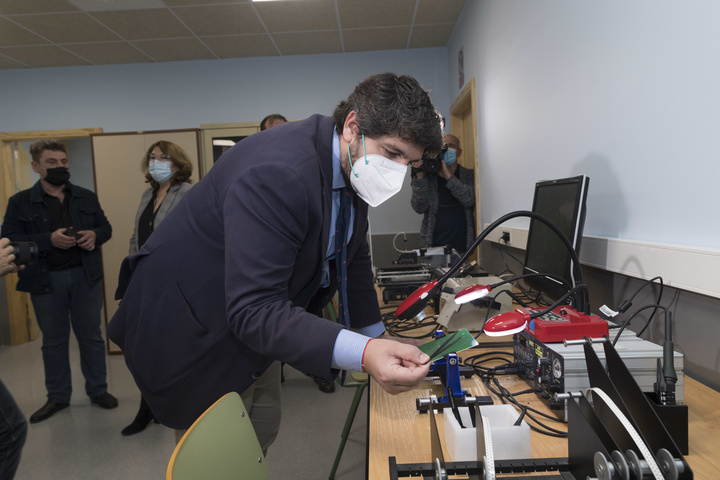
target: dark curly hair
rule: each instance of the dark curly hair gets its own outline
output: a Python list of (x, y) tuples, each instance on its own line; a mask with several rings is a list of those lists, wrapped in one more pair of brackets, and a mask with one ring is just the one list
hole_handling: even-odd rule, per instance
[(67, 154), (65, 145), (56, 139), (48, 139), (44, 140), (41, 140), (34, 143), (30, 146), (30, 153), (33, 161), (38, 163), (40, 157), (45, 150), (56, 151), (61, 151)]
[(333, 121), (337, 131), (341, 136), (346, 117), (354, 110), (361, 130), (367, 137), (374, 138), (385, 135), (395, 136), (423, 148), (427, 154), (437, 155), (442, 147), (442, 118), (434, 106), (428, 94), (413, 77), (405, 75), (399, 76), (392, 73), (374, 74), (362, 81), (348, 98), (338, 105), (333, 114)]

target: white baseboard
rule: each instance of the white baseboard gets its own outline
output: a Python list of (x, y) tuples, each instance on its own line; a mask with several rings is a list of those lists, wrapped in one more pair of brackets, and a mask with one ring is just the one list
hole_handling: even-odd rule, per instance
[[(582, 240), (580, 261), (584, 265), (647, 280), (660, 275), (665, 284), (675, 288), (713, 297), (720, 298), (720, 249), (706, 249), (682, 246), (585, 235)], [(523, 228), (510, 228), (500, 226), (488, 235), (487, 240), (502, 244), (501, 238), (504, 231), (510, 235), (509, 247), (526, 249), (528, 230)]]

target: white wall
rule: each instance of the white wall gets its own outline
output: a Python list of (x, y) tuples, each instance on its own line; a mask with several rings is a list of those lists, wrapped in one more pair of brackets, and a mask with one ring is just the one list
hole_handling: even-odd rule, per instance
[[(468, 1), (448, 46), (450, 99), (458, 94), (457, 52), (463, 50), (466, 80), (475, 76), (478, 93), (478, 141), (482, 223), (488, 223), (510, 211), (531, 208), (534, 183), (542, 179), (566, 177), (584, 173), (591, 177), (585, 235), (598, 237), (594, 249), (582, 247), (588, 264), (645, 278), (663, 273), (680, 287), (720, 297), (720, 281), (710, 272), (720, 267), (720, 223), (713, 218), (720, 203), (715, 187), (720, 173), (718, 126), (720, 122), (720, 20), (720, 3), (708, 0), (607, 0), (602, 2), (498, 0)], [(689, 271), (686, 265), (698, 266), (698, 257), (706, 272)], [(656, 244), (673, 246), (672, 256)], [(653, 256), (644, 258), (646, 248), (653, 250)], [(509, 225), (527, 225), (527, 219)], [(667, 262), (656, 262), (655, 257), (666, 258)]]
[(602, 2), (491, 0), (468, 2), (449, 45), (450, 99), (459, 93), (456, 63), (459, 48), (464, 48), (465, 78), (476, 77), (479, 96), (479, 133), (483, 221), (490, 221), (513, 209), (530, 208), (534, 181), (586, 173), (591, 179), (586, 234), (703, 247), (720, 247), (720, 224), (708, 214), (720, 205), (714, 186), (720, 174), (718, 126), (720, 122), (720, 3), (708, 0), (607, 0)]
[[(615, 308), (644, 284), (625, 275), (648, 279), (660, 274), (669, 286), (661, 302), (673, 310), (675, 348), (685, 354), (685, 373), (720, 389), (720, 358), (717, 346), (717, 314), (720, 304), (720, 223), (716, 220), (719, 203), (716, 184), (720, 173), (720, 55), (720, 2), (705, 0), (606, 0), (593, 2), (572, 0), (468, 0), (448, 46), (449, 96), (453, 100), (459, 92), (457, 53), (463, 49), (465, 80), (475, 76), (477, 89), (480, 196), (482, 220), (486, 224), (513, 210), (531, 208), (534, 182), (541, 179), (566, 177), (585, 172), (590, 178), (588, 210), (581, 260), (600, 269), (583, 268), (595, 310), (604, 303)], [(660, 344), (664, 336), (663, 321), (656, 321), (643, 337)], [(646, 289), (634, 302), (634, 309), (657, 300), (658, 289)], [(485, 246), (497, 254), (482, 257), (503, 267), (504, 249)], [(645, 319), (641, 317), (630, 327), (638, 331)]]
[[(331, 114), (337, 103), (347, 97), (357, 83), (371, 74), (388, 71), (412, 75), (429, 91), (437, 108), (447, 117), (449, 111), (447, 61), (447, 48), (432, 48), (359, 53), (255, 58), (188, 62), (0, 71), (0, 103), (3, 113), (0, 117), (0, 132), (100, 127), (106, 132), (139, 131), (196, 128), (202, 124), (259, 121), (268, 113), (281, 113), (289, 119), (301, 119), (315, 113)], [(371, 211), (372, 233), (418, 232), (421, 219), (410, 207), (409, 181), (402, 192), (385, 204)]]

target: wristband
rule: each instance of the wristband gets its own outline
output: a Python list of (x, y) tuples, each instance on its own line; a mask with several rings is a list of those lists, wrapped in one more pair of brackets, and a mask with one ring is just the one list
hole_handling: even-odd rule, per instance
[(364, 349), (363, 352), (361, 360), (361, 366), (363, 374), (368, 372), (365, 369), (365, 362), (364, 362), (366, 350), (370, 342), (374, 340), (374, 338), (371, 338), (366, 344)]

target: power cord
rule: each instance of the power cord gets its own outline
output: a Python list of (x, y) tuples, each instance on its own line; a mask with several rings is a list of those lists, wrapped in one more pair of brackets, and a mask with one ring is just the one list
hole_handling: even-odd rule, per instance
[[(464, 358), (463, 364), (470, 366), (481, 379), (490, 392), (494, 394), (505, 404), (512, 404), (525, 416), (529, 426), (532, 430), (544, 435), (563, 438), (567, 437), (567, 431), (559, 430), (546, 424), (545, 419), (558, 423), (565, 423), (556, 417), (547, 414), (541, 411), (520, 403), (515, 397), (522, 395), (535, 393), (534, 389), (530, 388), (514, 393), (510, 392), (506, 387), (502, 386), (497, 376), (518, 374), (523, 371), (522, 365), (512, 362), (513, 358), (512, 353), (505, 351), (491, 351)], [(491, 361), (503, 361), (507, 363), (488, 368), (482, 364)]]
[[(601, 306), (599, 310), (608, 318), (613, 318), (618, 315), (624, 313), (632, 306), (632, 302), (639, 293), (647, 286), (653, 284), (655, 280), (659, 280), (660, 287), (655, 305), (659, 305), (662, 299), (664, 283), (662, 277), (656, 276), (649, 280), (639, 288), (635, 292), (628, 300), (623, 301), (617, 309), (617, 311), (614, 311), (605, 305)], [(637, 311), (622, 323), (612, 343), (614, 347), (618, 341), (620, 336), (630, 322), (640, 311)], [(656, 306), (653, 311), (642, 330), (636, 335), (639, 336), (645, 330), (653, 318), (659, 307)]]

